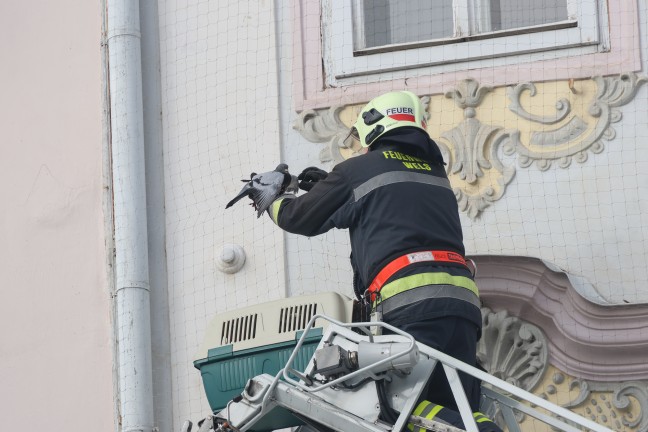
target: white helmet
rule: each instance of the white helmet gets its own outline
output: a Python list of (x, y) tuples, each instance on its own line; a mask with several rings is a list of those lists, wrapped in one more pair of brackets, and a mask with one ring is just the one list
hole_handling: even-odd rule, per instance
[(419, 98), (410, 91), (398, 91), (384, 94), (373, 99), (362, 109), (356, 121), (351, 128), (350, 135), (357, 139), (363, 147), (368, 147), (379, 137), (392, 130), (402, 127), (415, 127), (425, 131), (426, 127), (425, 116), (425, 110)]

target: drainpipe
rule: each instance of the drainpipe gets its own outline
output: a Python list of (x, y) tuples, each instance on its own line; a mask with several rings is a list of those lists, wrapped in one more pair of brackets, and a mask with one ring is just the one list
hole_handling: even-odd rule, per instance
[(121, 426), (122, 432), (152, 432), (154, 423), (152, 388), (150, 297), (148, 266), (148, 252), (142, 88), (139, 6), (139, 1), (127, 0), (108, 0), (107, 5), (107, 30), (111, 115), (111, 131), (115, 251), (115, 284), (119, 387)]
[(142, 76), (146, 78), (142, 82), (146, 184), (148, 243), (148, 259), (150, 284), (152, 361), (154, 418), (156, 427), (161, 431), (173, 431), (172, 410), (171, 358), (167, 270), (166, 261), (166, 230), (164, 182), (163, 133), (162, 115), (158, 0), (139, 0), (141, 34)]

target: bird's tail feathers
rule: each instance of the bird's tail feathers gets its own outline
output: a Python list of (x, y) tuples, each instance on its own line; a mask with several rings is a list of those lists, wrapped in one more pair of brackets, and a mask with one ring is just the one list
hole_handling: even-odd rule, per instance
[(225, 208), (229, 208), (234, 204), (240, 200), (245, 196), (247, 195), (247, 191), (243, 192), (238, 195), (230, 201), (227, 204)]

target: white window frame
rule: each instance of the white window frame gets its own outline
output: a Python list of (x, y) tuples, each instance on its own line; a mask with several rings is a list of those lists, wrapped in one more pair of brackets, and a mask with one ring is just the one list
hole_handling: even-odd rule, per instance
[(481, 0), (456, 0), (464, 3), (460, 9), (465, 13), (455, 15), (455, 28), (468, 29), (470, 34), (456, 34), (449, 38), (421, 42), (389, 45), (384, 47), (357, 49), (351, 41), (361, 37), (361, 27), (353, 25), (353, 2), (359, 5), (361, 0), (322, 0), (322, 49), (326, 85), (331, 87), (365, 82), (380, 81), (382, 73), (391, 72), (389, 79), (397, 78), (400, 71), (408, 71), (406, 75), (411, 77), (414, 71), (419, 70), (421, 74), (441, 73), (453, 70), (460, 62), (478, 62), (473, 66), (479, 69), (480, 63), (492, 65), (494, 60), (503, 65), (532, 61), (535, 57), (545, 61), (548, 55), (552, 58), (608, 51), (609, 47), (605, 29), (601, 28), (607, 20), (598, 15), (606, 12), (604, 0), (567, 0), (568, 19), (562, 22), (519, 29), (484, 33), (483, 23), (470, 21), (468, 15), (483, 17), (485, 12)]

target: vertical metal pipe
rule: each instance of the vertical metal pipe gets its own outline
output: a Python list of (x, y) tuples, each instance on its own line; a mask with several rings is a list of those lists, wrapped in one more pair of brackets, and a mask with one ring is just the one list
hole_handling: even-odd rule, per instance
[(119, 363), (119, 390), (122, 432), (152, 432), (154, 424), (152, 386), (150, 304), (145, 171), (139, 7), (139, 1), (125, 0), (109, 0), (107, 4), (107, 37), (110, 84), (112, 164), (114, 208), (116, 310)]
[(166, 258), (166, 220), (165, 215), (163, 137), (161, 87), (158, 0), (140, 0), (140, 14), (142, 69), (142, 83), (146, 177), (147, 220), (149, 252), (148, 259), (150, 284), (152, 361), (154, 414), (155, 424), (161, 431), (173, 431), (172, 412), (173, 396), (171, 378), (171, 358), (168, 289)]

